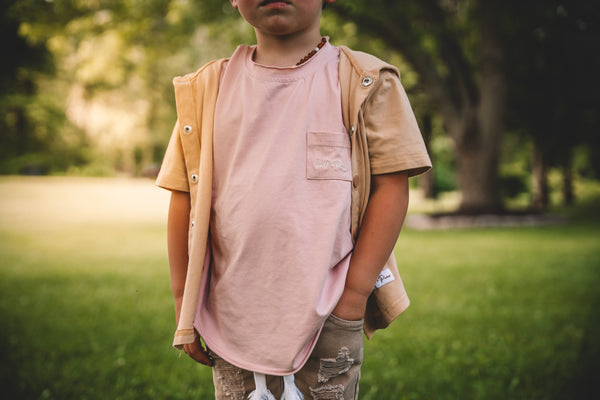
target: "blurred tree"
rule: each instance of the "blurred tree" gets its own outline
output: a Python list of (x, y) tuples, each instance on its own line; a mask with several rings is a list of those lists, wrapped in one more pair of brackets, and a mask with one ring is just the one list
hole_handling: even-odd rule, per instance
[[(514, 37), (520, 39), (513, 41), (511, 48), (511, 62), (507, 71), (511, 84), (509, 89), (511, 104), (508, 122), (514, 128), (524, 128), (531, 137), (533, 144), (533, 206), (544, 209), (549, 203), (549, 188), (547, 174), (550, 167), (558, 166), (562, 169), (563, 181), (563, 202), (568, 205), (574, 203), (573, 176), (573, 160), (575, 146), (586, 145), (592, 155), (591, 160), (598, 160), (600, 148), (599, 138), (600, 118), (598, 111), (600, 104), (600, 78), (597, 72), (600, 67), (600, 5), (597, 1), (577, 0), (559, 1), (538, 0), (520, 3), (519, 7), (520, 23), (514, 25)], [(590, 168), (596, 177), (600, 176), (598, 165), (592, 162)]]
[(51, 67), (49, 55), (44, 46), (40, 46), (29, 42), (19, 35), (19, 22), (12, 11), (12, 7), (17, 1), (3, 1), (0, 5), (0, 33), (3, 39), (0, 43), (0, 52), (5, 55), (0, 66), (0, 160), (4, 162), (10, 157), (23, 156), (36, 147), (35, 137), (31, 134), (32, 130), (27, 117), (27, 105), (36, 93), (35, 74), (47, 70)]
[(579, 144), (589, 145), (590, 170), (597, 171), (599, 146), (599, 121), (598, 108), (600, 104), (598, 71), (600, 67), (600, 5), (598, 1), (576, 0), (534, 0), (526, 2), (511, 0), (407, 0), (400, 2), (346, 0), (338, 3), (332, 9), (341, 16), (355, 22), (361, 31), (380, 38), (390, 47), (399, 51), (419, 75), (419, 84), (435, 110), (444, 120), (446, 130), (455, 142), (458, 182), (463, 198), (460, 210), (464, 212), (494, 212), (502, 209), (501, 186), (498, 177), (498, 167), (501, 138), (507, 113), (510, 128), (530, 134), (533, 142), (534, 203), (542, 207), (549, 201), (546, 172), (550, 166), (559, 165), (563, 171), (563, 196), (566, 204), (574, 200), (572, 160), (574, 147)]
[[(497, 175), (505, 110), (511, 131), (532, 132), (538, 159), (536, 170), (569, 163), (572, 146), (586, 144), (594, 171), (600, 170), (598, 159), (598, 91), (588, 89), (597, 86), (598, 52), (598, 1), (572, 0), (533, 0), (529, 2), (489, 0), (406, 0), (402, 2), (339, 0), (324, 19), (324, 32), (332, 34), (332, 40), (373, 53), (403, 67), (403, 78), (427, 136), (439, 137), (440, 131), (447, 131), (454, 142), (445, 139), (433, 146), (457, 153), (451, 160), (445, 155), (448, 172), (456, 164), (463, 212), (494, 212), (502, 209), (502, 194)], [(103, 161), (132, 173), (160, 158), (175, 117), (171, 78), (194, 70), (209, 59), (230, 55), (235, 43), (251, 42), (252, 32), (226, 0), (25, 0), (5, 2), (0, 6), (5, 54), (13, 55), (2, 64), (0, 103), (1, 111), (0, 159), (51, 149), (55, 153), (86, 144), (64, 119), (64, 108), (70, 120), (87, 133), (86, 139)], [(444, 185), (451, 188), (454, 177), (445, 172)]]
[(390, 2), (382, 0), (346, 0), (335, 4), (334, 11), (344, 17), (355, 22), (360, 30), (380, 38), (389, 46), (399, 51), (419, 75), (419, 82), (434, 108), (443, 118), (446, 129), (455, 142), (458, 182), (462, 195), (461, 212), (470, 213), (493, 212), (501, 211), (503, 207), (498, 181), (498, 167), (505, 93), (504, 48), (501, 41), (502, 33), (502, 19), (506, 12), (505, 2), (492, 0), (483, 1), (451, 0), (408, 0), (400, 2)]
[[(10, 8), (20, 40), (34, 44), (52, 56), (56, 66), (54, 81), (61, 82), (62, 105), (69, 119), (84, 130), (101, 163), (117, 167), (127, 173), (140, 173), (141, 167), (150, 165), (159, 157), (164, 147), (164, 137), (170, 132), (174, 118), (171, 80), (173, 76), (192, 71), (201, 63), (225, 51), (229, 54), (227, 47), (210, 46), (212, 30), (204, 25), (210, 25), (212, 16), (224, 17), (223, 2), (175, 0), (49, 0), (43, 1), (25, 0), (12, 3)], [(228, 32), (235, 31), (235, 27), (218, 31), (226, 37)]]

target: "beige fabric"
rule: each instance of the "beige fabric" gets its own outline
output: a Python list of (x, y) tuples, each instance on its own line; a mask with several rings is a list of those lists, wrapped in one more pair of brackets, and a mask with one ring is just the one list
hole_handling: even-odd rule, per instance
[[(376, 170), (371, 170), (371, 156), (380, 156), (375, 147), (385, 141), (384, 137), (385, 133), (403, 141), (407, 139), (414, 155), (405, 161), (402, 169), (409, 171), (410, 177), (424, 172), (431, 168), (431, 162), (428, 156), (410, 104), (403, 88), (400, 83), (398, 69), (366, 53), (352, 51), (342, 45), (340, 56), (340, 80), (342, 87), (342, 109), (344, 122), (351, 134), (353, 180), (352, 203), (352, 231), (354, 239), (358, 238), (359, 228), (369, 199), (372, 174), (394, 172), (385, 168), (391, 164), (383, 155)], [(394, 254), (392, 254), (383, 268), (392, 271), (395, 280), (373, 291), (368, 301), (364, 330), (367, 337), (371, 338), (377, 329), (385, 328), (409, 306), (410, 302), (399, 274)], [(389, 132), (402, 132), (402, 136), (391, 134)]]
[[(352, 194), (352, 232), (354, 241), (358, 236), (360, 222), (363, 218), (369, 196), (371, 174), (407, 170), (411, 176), (427, 171), (431, 164), (405, 93), (400, 83), (398, 69), (368, 54), (354, 51), (342, 46), (340, 54), (340, 67), (339, 74), (342, 92), (342, 108), (344, 123), (351, 135), (353, 183)], [(178, 118), (157, 181), (158, 186), (171, 190), (189, 191), (191, 196), (189, 255), (189, 264), (179, 324), (173, 345), (179, 347), (194, 340), (193, 321), (197, 304), (204, 261), (207, 254), (207, 246), (212, 184), (212, 146), (213, 120), (220, 73), (224, 59), (209, 63), (193, 74), (174, 79)], [(399, 275), (393, 253), (384, 267), (390, 269), (396, 279), (374, 291), (369, 300), (364, 330), (367, 337), (371, 338), (376, 329), (385, 328), (409, 306), (409, 300)], [(393, 146), (389, 137), (411, 146), (411, 156), (402, 161), (402, 168), (389, 169), (395, 160), (379, 153), (377, 146)], [(371, 171), (370, 157), (377, 159)], [(183, 181), (182, 176), (187, 176), (187, 186)]]
[[(189, 262), (180, 317), (173, 344), (180, 349), (183, 344), (192, 343), (195, 339), (193, 321), (198, 301), (204, 262), (207, 253), (212, 181), (212, 130), (218, 87), (218, 82), (222, 64), (226, 60), (219, 60), (208, 64), (193, 74), (175, 78), (174, 83), (178, 120), (157, 179), (157, 185), (172, 190), (189, 191), (191, 200), (189, 244)], [(181, 176), (188, 176), (188, 186), (184, 187), (181, 181)]]

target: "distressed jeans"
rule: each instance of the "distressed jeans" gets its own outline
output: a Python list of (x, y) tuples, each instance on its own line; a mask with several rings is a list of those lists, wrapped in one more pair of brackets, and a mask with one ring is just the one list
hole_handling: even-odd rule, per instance
[[(363, 342), (362, 337), (363, 321), (346, 321), (332, 315), (327, 319), (314, 349), (306, 363), (294, 376), (296, 385), (303, 394), (306, 400), (357, 400), (361, 366), (363, 359)], [(232, 365), (221, 358), (215, 353), (211, 352), (215, 362), (213, 369), (213, 379), (215, 387), (215, 400), (245, 400), (254, 389), (254, 383), (253, 372), (241, 369)], [(276, 399), (280, 398), (283, 391), (283, 378), (276, 376), (267, 376), (267, 386)]]

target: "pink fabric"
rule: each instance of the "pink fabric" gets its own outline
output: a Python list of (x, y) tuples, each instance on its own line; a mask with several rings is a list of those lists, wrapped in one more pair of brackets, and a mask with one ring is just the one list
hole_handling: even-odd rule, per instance
[(244, 369), (272, 375), (287, 375), (300, 369), (311, 352), (323, 323), (336, 304), (343, 290), (352, 248), (350, 225), (351, 186), (350, 141), (342, 121), (341, 96), (338, 75), (339, 50), (328, 44), (300, 68), (269, 68), (252, 62), (253, 47), (241, 46), (233, 55), (222, 74), (215, 120), (214, 143), (213, 203), (211, 212), (212, 266), (206, 277), (194, 325), (209, 347), (227, 361)]

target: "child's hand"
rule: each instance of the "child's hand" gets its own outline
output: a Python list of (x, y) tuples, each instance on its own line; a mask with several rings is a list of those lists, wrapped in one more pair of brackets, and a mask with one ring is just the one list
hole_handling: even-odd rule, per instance
[(199, 363), (212, 367), (214, 366), (214, 361), (206, 349), (202, 344), (198, 335), (194, 342), (190, 344), (186, 344), (182, 347), (186, 354)]
[(341, 297), (333, 311), (332, 314), (341, 319), (351, 321), (356, 321), (360, 320), (364, 317), (368, 295), (366, 296), (356, 291), (346, 288), (345, 289)]

